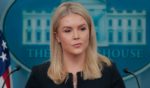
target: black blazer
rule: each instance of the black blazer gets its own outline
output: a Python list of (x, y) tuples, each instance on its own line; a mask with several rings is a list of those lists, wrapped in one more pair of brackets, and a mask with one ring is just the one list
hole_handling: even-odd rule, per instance
[[(110, 67), (106, 66), (104, 66), (103, 72), (102, 70), (103, 75), (102, 78), (100, 78), (93, 80), (83, 80), (81, 73), (82, 72), (78, 72), (77, 75), (78, 82), (77, 84), (77, 88), (125, 88), (124, 82), (123, 81), (115, 65), (114, 64)], [(48, 68), (50, 64), (48, 61), (47, 63), (45, 63), (41, 65), (34, 67), (33, 67), (32, 71), (25, 88), (73, 88), (72, 75), (71, 73), (67, 73), (69, 74), (68, 80), (67, 78), (62, 84), (58, 85), (53, 82), (47, 75)]]

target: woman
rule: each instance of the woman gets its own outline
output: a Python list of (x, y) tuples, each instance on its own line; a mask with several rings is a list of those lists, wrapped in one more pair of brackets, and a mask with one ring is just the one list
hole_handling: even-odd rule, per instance
[(51, 61), (35, 67), (32, 70), (31, 74), (27, 83), (26, 88), (125, 88), (123, 81), (115, 66), (108, 58), (97, 53), (96, 38), (94, 27), (93, 23), (91, 18), (86, 10), (81, 4), (73, 2), (65, 2), (67, 3), (62, 3), (56, 10), (51, 22), (51, 39), (50, 43), (51, 47)]

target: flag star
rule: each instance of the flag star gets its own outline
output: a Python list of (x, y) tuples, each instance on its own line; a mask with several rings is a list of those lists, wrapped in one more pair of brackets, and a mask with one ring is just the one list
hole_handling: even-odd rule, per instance
[(2, 51), (2, 55), (0, 57), (3, 61), (3, 63), (6, 59), (7, 60), (6, 54), (3, 52)]
[(4, 50), (7, 48), (6, 43), (3, 39), (2, 41), (2, 46)]

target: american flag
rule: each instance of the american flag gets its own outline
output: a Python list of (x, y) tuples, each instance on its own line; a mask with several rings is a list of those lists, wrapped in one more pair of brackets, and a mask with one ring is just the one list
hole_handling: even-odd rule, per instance
[[(10, 58), (8, 49), (6, 45), (6, 42), (4, 41), (4, 37), (1, 31), (0, 32), (0, 88), (1, 88), (3, 83), (6, 78), (6, 76), (7, 76), (9, 72), (10, 62)], [(8, 78), (4, 87), (5, 88), (11, 88), (10, 85), (10, 78)]]

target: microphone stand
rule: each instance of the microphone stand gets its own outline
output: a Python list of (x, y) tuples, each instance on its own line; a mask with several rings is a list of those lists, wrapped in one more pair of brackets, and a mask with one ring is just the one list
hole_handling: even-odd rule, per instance
[(15, 72), (20, 70), (22, 68), (20, 66), (16, 66), (16, 69), (13, 70), (8, 74), (4, 80), (2, 87), (3, 88), (4, 88), (4, 86), (9, 76)]
[(123, 71), (126, 73), (130, 74), (134, 77), (135, 77), (138, 87), (139, 88), (140, 88), (140, 85), (137, 77), (134, 73), (130, 72), (126, 67)]

